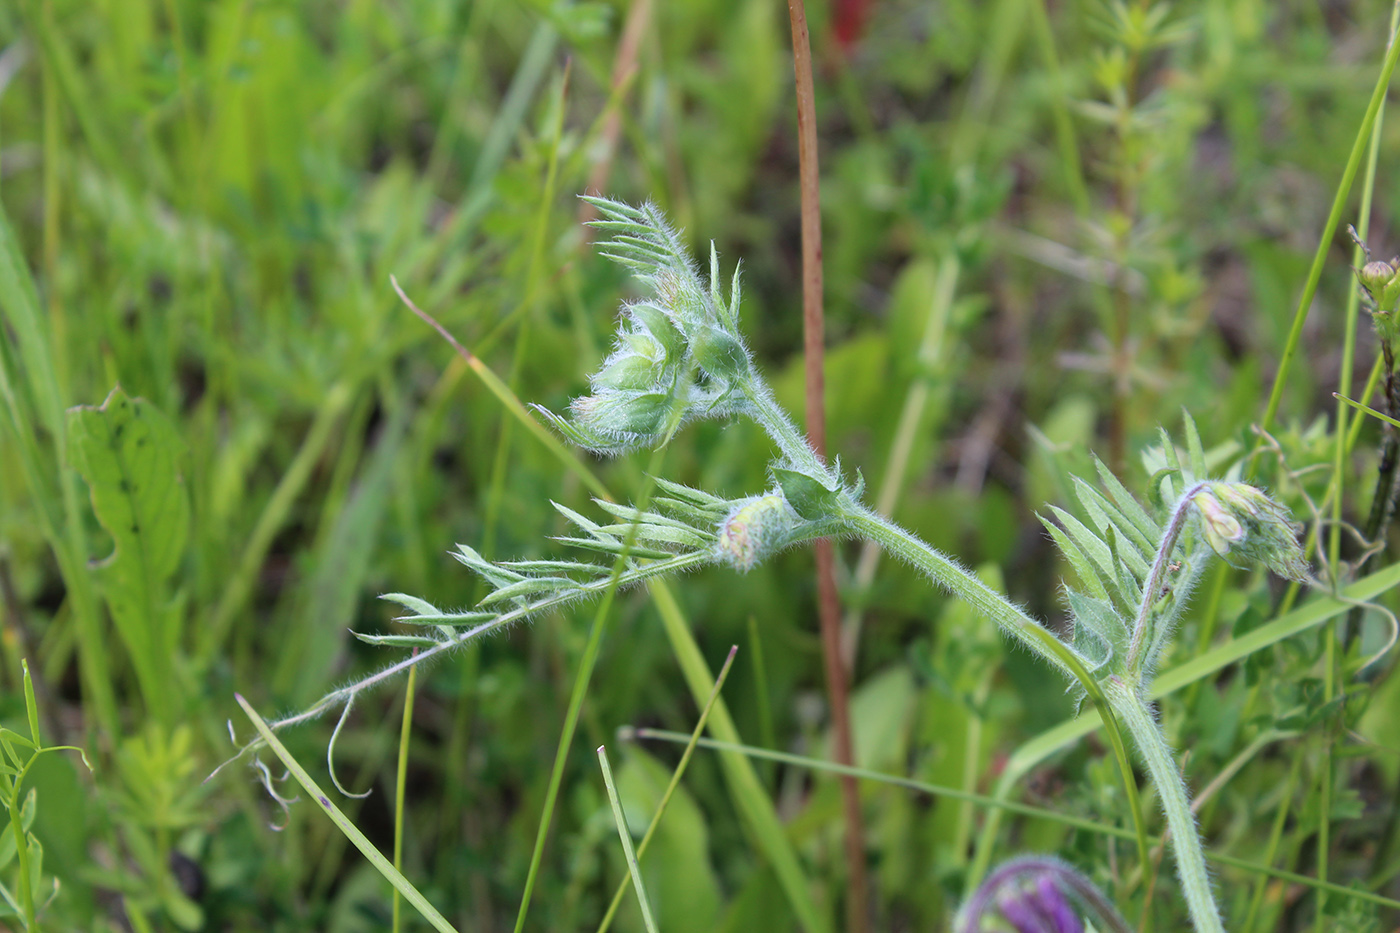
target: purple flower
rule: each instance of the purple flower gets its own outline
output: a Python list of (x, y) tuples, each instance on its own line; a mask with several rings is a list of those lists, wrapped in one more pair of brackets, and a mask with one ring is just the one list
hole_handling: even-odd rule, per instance
[(1003, 933), (1084, 933), (1086, 916), (1092, 919), (1099, 930), (1128, 933), (1129, 928), (1113, 906), (1086, 877), (1058, 859), (1043, 857), (1024, 857), (1007, 862), (989, 875), (963, 908), (956, 928), (959, 933)]

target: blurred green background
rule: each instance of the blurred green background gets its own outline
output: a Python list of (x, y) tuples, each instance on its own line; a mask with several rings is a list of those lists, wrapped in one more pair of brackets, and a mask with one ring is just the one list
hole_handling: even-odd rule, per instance
[[(0, 201), (5, 213), (0, 523), (5, 715), (22, 722), (18, 659), (30, 658), (50, 739), (88, 747), (96, 770), (49, 755), (34, 776), (45, 871), (62, 882), (47, 929), (385, 930), (389, 888), (313, 807), (280, 812), (241, 764), (200, 783), (251, 732), (232, 700), (237, 690), (267, 715), (302, 709), (335, 685), (397, 657), (347, 633), (392, 630), (388, 590), (464, 607), (485, 592), (446, 552), (460, 541), (492, 558), (552, 556), (564, 526), (550, 499), (587, 512), (587, 493), (391, 290), (390, 274), (523, 399), (561, 410), (608, 350), (618, 302), (637, 293), (620, 269), (588, 250), (579, 192), (658, 202), (700, 253), (713, 238), (726, 275), (743, 258), (745, 328), (783, 403), (802, 415), (796, 122), (787, 11), (781, 2), (452, 2), (448, 0), (20, 0), (0, 5)], [(1066, 476), (1096, 450), (1144, 489), (1136, 451), (1189, 408), (1222, 458), (1252, 441), (1306, 269), (1382, 57), (1390, 6), (1382, 2), (839, 0), (811, 4), (825, 239), (830, 447), (893, 500), (896, 519), (991, 575), (1042, 618), (1058, 619), (1060, 565), (1033, 512), (1070, 499)], [(542, 618), (421, 672), (407, 790), (404, 871), (461, 930), (508, 930), (523, 886), (559, 727), (592, 614), (589, 609)], [(881, 565), (871, 586), (853, 584), (854, 548), (840, 570), (848, 601), (865, 610), (853, 675), (858, 759), (867, 766), (985, 792), (1011, 749), (1074, 712), (1060, 683), (900, 567)], [(631, 593), (611, 616), (528, 924), (529, 929), (593, 929), (624, 867), (591, 747), (611, 744), (629, 807), (644, 815), (677, 758), (676, 749), (615, 743), (614, 730), (629, 723), (689, 730), (697, 713), (650, 602)], [(795, 551), (743, 577), (715, 569), (678, 581), (681, 605), (711, 666), (741, 645), (725, 695), (746, 741), (825, 758), (828, 722), (809, 552)], [(1397, 701), (1385, 685), (1358, 745), (1334, 765), (1334, 734), (1318, 726), (1285, 750), (1260, 751), (1202, 817), (1211, 843), (1259, 861), (1285, 785), (1298, 795), (1277, 866), (1314, 871), (1317, 773), (1337, 768), (1333, 873), (1368, 879), (1396, 775)], [(141, 400), (188, 507), (161, 534), (169, 556), (149, 584), (159, 621), (124, 622), (98, 565), (115, 543), (93, 508), (64, 410), (101, 404), (115, 386)], [(664, 931), (795, 929), (791, 908), (739, 818), (714, 758), (699, 753), (647, 865)], [(864, 786), (878, 930), (941, 930), (962, 894), (980, 811), (890, 787)], [(1320, 649), (1317, 637), (1268, 652), (1166, 716), (1197, 788), (1308, 695)], [(1277, 427), (1296, 468), (1325, 460), (1351, 281), (1349, 244), (1338, 237)], [(369, 798), (341, 802), (382, 850), (390, 841), (401, 683), (356, 706), (337, 745), (337, 775)], [(822, 909), (843, 917), (840, 800), (832, 779), (758, 763)], [(733, 497), (763, 489), (768, 442), (749, 425), (701, 424), (678, 437), (664, 459), (666, 477)], [(1121, 792), (1101, 746), (1089, 742), (1037, 771), (1023, 793), (1037, 805), (1122, 824)], [(1113, 891), (1132, 847), (1043, 820), (1009, 818), (996, 852), (1059, 851)], [(1372, 243), (1392, 248), (1400, 120), (1382, 135)], [(1229, 591), (1208, 630), (1245, 630), (1270, 610), (1262, 578)], [(1304, 892), (1268, 886), (1261, 930), (1312, 922)], [(323, 777), (329, 721), (285, 733), (296, 756)], [(1354, 517), (1365, 514), (1377, 432), (1366, 425), (1357, 449)], [(641, 485), (639, 457), (594, 464), (623, 498)], [(1166, 860), (1154, 903), (1160, 930), (1182, 922)], [(1222, 870), (1224, 905), (1238, 918), (1258, 879)], [(938, 280), (956, 268), (952, 302), (934, 315)], [(1376, 352), (1362, 327), (1355, 393)], [(1179, 639), (1189, 653), (1202, 629), (1197, 617)], [(629, 900), (617, 928), (642, 928)]]

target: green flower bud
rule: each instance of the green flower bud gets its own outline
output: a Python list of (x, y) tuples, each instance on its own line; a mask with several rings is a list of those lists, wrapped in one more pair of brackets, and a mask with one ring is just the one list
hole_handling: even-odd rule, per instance
[(1192, 498), (1201, 514), (1206, 540), (1221, 557), (1232, 553), (1248, 561), (1260, 563), (1276, 574), (1300, 582), (1308, 582), (1309, 570), (1303, 550), (1297, 539), (1297, 528), (1287, 509), (1259, 489), (1248, 484), (1216, 482)]
[(1358, 281), (1375, 297), (1379, 297), (1396, 276), (1396, 269), (1391, 264), (1381, 261), (1372, 261), (1367, 263), (1357, 273)]
[(676, 322), (682, 331), (688, 333), (714, 318), (706, 304), (704, 293), (697, 290), (694, 275), (684, 276), (671, 269), (663, 271), (653, 279), (660, 305), (670, 310), (672, 319)]
[(717, 549), (720, 558), (741, 572), (747, 572), (757, 563), (786, 544), (799, 519), (780, 492), (775, 491), (769, 494), (740, 501), (720, 525)]
[(1233, 517), (1211, 491), (1205, 489), (1193, 496), (1193, 501), (1200, 513), (1204, 533), (1207, 541), (1215, 552), (1223, 557), (1229, 553), (1233, 545), (1243, 540), (1245, 531), (1237, 519)]
[(639, 353), (624, 352), (615, 355), (593, 379), (595, 388), (602, 387), (606, 388), (640, 390), (657, 388), (663, 370), (656, 362)]
[(627, 306), (625, 312), (637, 329), (637, 334), (653, 338), (662, 349), (661, 361), (666, 362), (677, 360), (684, 353), (685, 339), (663, 310), (654, 304), (644, 302)]
[(747, 372), (750, 364), (748, 356), (741, 342), (731, 334), (713, 325), (706, 325), (696, 331), (691, 343), (694, 359), (703, 370), (712, 377), (722, 379), (731, 379)]
[(575, 399), (570, 406), (578, 425), (584, 432), (609, 438), (619, 442), (618, 449), (634, 445), (660, 441), (671, 409), (672, 398), (668, 393), (604, 390), (595, 395)]
[(626, 352), (643, 357), (650, 363), (663, 364), (667, 362), (667, 352), (665, 347), (648, 334), (634, 333), (621, 335), (619, 353)]

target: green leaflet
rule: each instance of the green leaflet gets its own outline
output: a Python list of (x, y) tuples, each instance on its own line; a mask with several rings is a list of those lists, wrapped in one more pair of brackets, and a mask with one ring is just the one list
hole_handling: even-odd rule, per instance
[(1186, 437), (1191, 471), (1197, 479), (1203, 479), (1207, 477), (1208, 473), (1206, 458), (1201, 439), (1194, 420), (1188, 411), (1183, 408), (1183, 420), (1184, 432)]
[(820, 519), (833, 513), (840, 494), (839, 488), (828, 488), (818, 480), (804, 473), (774, 466), (771, 471), (782, 489), (785, 498), (799, 517), (809, 520)]
[(1052, 505), (1051, 510), (1069, 536), (1076, 543), (1098, 572), (1111, 597), (1116, 597), (1120, 602), (1120, 607), (1124, 612), (1131, 613), (1135, 610), (1139, 595), (1123, 578), (1118, 566), (1118, 559), (1105, 541), (1067, 512)]
[(1124, 557), (1130, 561), (1136, 558), (1142, 562), (1142, 571), (1133, 563), (1134, 571), (1144, 575), (1155, 552), (1156, 540), (1161, 534), (1160, 529), (1149, 538), (1137, 524), (1096, 489), (1079, 477), (1072, 476), (1076, 494), (1086, 512), (1101, 532), (1105, 533), (1110, 524), (1116, 528), (1119, 535), (1132, 543), (1135, 547), (1125, 552)]
[(1162, 530), (1156, 521), (1152, 519), (1135, 498), (1099, 458), (1095, 455), (1094, 460), (1095, 469), (1100, 481), (1122, 513), (1141, 533), (1146, 540), (1154, 541), (1161, 537)]
[(1066, 594), (1074, 620), (1073, 647), (1091, 663), (1090, 670), (1097, 671), (1115, 658), (1122, 659), (1126, 657), (1130, 635), (1127, 626), (1109, 602), (1085, 595), (1067, 587)]

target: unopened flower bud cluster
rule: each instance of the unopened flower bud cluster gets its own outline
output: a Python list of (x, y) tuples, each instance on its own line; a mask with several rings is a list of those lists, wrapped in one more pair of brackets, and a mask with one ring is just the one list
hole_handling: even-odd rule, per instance
[(1256, 487), (1238, 482), (1213, 482), (1191, 497), (1200, 517), (1202, 534), (1215, 552), (1226, 559), (1237, 558), (1260, 563), (1279, 575), (1292, 580), (1307, 582), (1308, 568), (1303, 551), (1297, 540), (1297, 527), (1285, 508)]
[[(753, 376), (749, 354), (737, 330), (738, 270), (727, 304), (713, 283), (708, 291), (682, 251), (677, 237), (652, 205), (636, 208), (595, 199), (605, 219), (595, 225), (617, 233), (605, 253), (633, 268), (652, 288), (656, 297), (623, 306), (615, 348), (590, 380), (591, 393), (570, 403), (571, 422), (550, 418), (575, 442), (599, 452), (616, 453), (632, 448), (660, 446), (684, 423), (697, 417), (725, 417), (736, 413), (745, 403), (744, 389)], [(718, 259), (711, 246), (711, 271), (717, 273)]]

